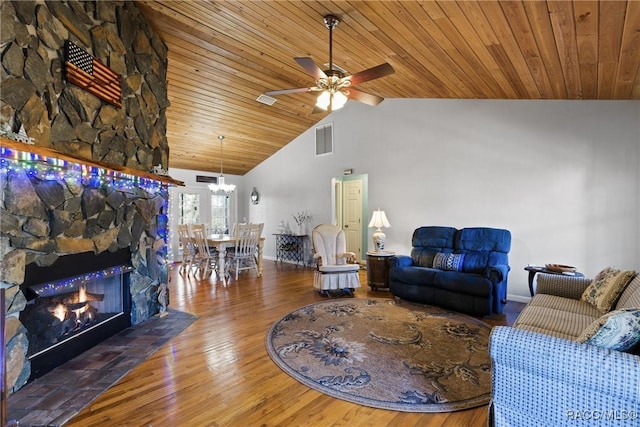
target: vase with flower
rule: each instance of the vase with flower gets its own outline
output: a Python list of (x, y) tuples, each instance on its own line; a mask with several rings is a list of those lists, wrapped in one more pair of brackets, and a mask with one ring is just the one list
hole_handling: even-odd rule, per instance
[(298, 227), (298, 234), (301, 235), (306, 235), (306, 223), (312, 220), (312, 215), (306, 210), (304, 210), (292, 215)]

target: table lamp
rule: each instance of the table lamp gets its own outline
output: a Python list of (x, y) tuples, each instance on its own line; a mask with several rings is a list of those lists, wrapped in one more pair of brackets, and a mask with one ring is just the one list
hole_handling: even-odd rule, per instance
[(384, 247), (386, 236), (381, 228), (383, 227), (387, 228), (391, 226), (387, 219), (385, 212), (379, 209), (374, 211), (370, 222), (368, 226), (370, 228), (376, 227), (377, 229), (372, 235), (375, 251), (376, 252), (380, 252), (384, 251)]

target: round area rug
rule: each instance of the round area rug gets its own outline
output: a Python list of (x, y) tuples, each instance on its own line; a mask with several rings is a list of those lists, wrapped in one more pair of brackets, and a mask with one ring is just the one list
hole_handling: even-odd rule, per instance
[(373, 298), (324, 301), (305, 306), (286, 315), (272, 325), (267, 336), (266, 344), (269, 355), (280, 368), (306, 386), (334, 397), (370, 407), (409, 412), (448, 412), (480, 406), (489, 403), (491, 391), (491, 363), (488, 352), (490, 327), (484, 323), (468, 316), (434, 307), (397, 300)]

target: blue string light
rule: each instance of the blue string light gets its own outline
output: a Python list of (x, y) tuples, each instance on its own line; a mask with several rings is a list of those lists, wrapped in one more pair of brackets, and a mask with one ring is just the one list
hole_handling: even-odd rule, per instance
[(39, 285), (31, 286), (30, 289), (36, 293), (40, 297), (46, 297), (74, 291), (76, 290), (84, 284), (118, 275), (120, 275), (133, 270), (133, 268), (128, 266), (118, 266), (110, 268), (64, 279)]
[(156, 194), (168, 186), (161, 181), (143, 177), (132, 174), (66, 160), (45, 156), (39, 154), (20, 151), (6, 147), (0, 147), (0, 172), (5, 173), (9, 171), (23, 172), (31, 177), (49, 181), (54, 180), (58, 181), (65, 180), (84, 185), (91, 188), (99, 188), (107, 185), (117, 190), (128, 191), (139, 188), (150, 194)]

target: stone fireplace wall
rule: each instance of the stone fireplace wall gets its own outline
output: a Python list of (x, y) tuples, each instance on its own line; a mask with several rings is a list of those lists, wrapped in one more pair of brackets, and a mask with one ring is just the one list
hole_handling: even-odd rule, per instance
[[(131, 249), (134, 270), (131, 276), (132, 322), (136, 324), (158, 313), (158, 290), (168, 283), (166, 231), (167, 185), (160, 182), (85, 168), (79, 173), (83, 159), (148, 172), (157, 164), (168, 170), (168, 145), (166, 139), (166, 109), (169, 104), (166, 91), (167, 48), (131, 1), (5, 1), (0, 2), (0, 40), (2, 89), (0, 93), (0, 129), (17, 133), (21, 126), (37, 145), (81, 159), (78, 164), (65, 163), (54, 168), (36, 157), (4, 158), (0, 172), (0, 245), (1, 267), (0, 286), (7, 289), (6, 314), (7, 389), (15, 392), (27, 382), (30, 375), (25, 330), (17, 316), (27, 303), (19, 285), (24, 281), (24, 267), (32, 262), (45, 267), (62, 255), (92, 251), (97, 254), (127, 247)], [(64, 80), (63, 44), (67, 38), (122, 76), (122, 108), (117, 108)]]
[[(132, 1), (40, 1), (21, 0), (17, 1), (3, 1), (0, 5), (0, 46), (2, 54), (2, 90), (0, 94), (0, 124), (16, 132), (23, 126), (28, 136), (34, 138), (36, 144), (78, 157), (148, 171), (157, 163), (168, 169), (168, 146), (166, 138), (166, 109), (169, 105), (166, 87), (167, 48), (151, 27)], [(122, 108), (116, 108), (84, 90), (64, 81), (64, 40), (70, 40), (114, 71), (122, 76)]]

